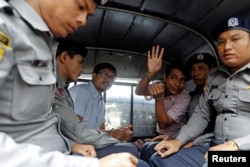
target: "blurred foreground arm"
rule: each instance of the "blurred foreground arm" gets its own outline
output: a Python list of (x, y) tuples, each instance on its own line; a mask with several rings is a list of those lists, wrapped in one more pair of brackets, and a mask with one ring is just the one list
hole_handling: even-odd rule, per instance
[(55, 151), (51, 152), (46, 151), (38, 146), (29, 144), (18, 144), (10, 137), (6, 134), (0, 132), (0, 144), (1, 148), (0, 153), (0, 166), (7, 166), (30, 167), (36, 166), (57, 167), (113, 167), (136, 167), (138, 163), (138, 159), (132, 155), (128, 153), (122, 153), (112, 154), (98, 160), (97, 158), (91, 158), (87, 157), (75, 156), (66, 155), (60, 152)]
[(1, 148), (0, 153), (0, 166), (5, 166), (32, 167), (36, 166), (53, 167), (69, 167), (67, 166), (76, 167), (99, 167), (99, 160), (95, 158), (89, 158), (85, 157), (73, 156), (66, 155), (60, 152), (55, 151), (51, 152), (46, 151), (40, 147), (36, 146), (37, 145), (25, 144), (18, 144), (10, 137), (6, 134), (4, 133), (0, 133), (0, 144)]
[(119, 153), (115, 154), (112, 154), (101, 159), (100, 160), (100, 167), (136, 167), (138, 163), (138, 159), (132, 155), (128, 153)]

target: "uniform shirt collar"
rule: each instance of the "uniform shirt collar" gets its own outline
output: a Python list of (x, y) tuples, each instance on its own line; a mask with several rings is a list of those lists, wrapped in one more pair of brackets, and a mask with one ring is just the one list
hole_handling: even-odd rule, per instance
[[(234, 75), (241, 71), (244, 71), (248, 69), (249, 71), (250, 67), (250, 63), (247, 64), (241, 68), (233, 74), (231, 74), (227, 67), (225, 65), (221, 65), (220, 68), (219, 66), (217, 70), (219, 70), (230, 75)], [(216, 71), (215, 69), (214, 73)]]
[(196, 86), (194, 90), (189, 92), (189, 95), (192, 97), (196, 95), (202, 94), (204, 92), (204, 88), (205, 84), (203, 87), (199, 86)]
[(66, 85), (66, 83), (62, 78), (58, 72), (57, 73), (57, 88), (58, 86), (64, 89)]
[(11, 0), (9, 3), (12, 5), (25, 21), (28, 22), (29, 25), (35, 29), (40, 30), (38, 31), (43, 31), (47, 32), (52, 36), (53, 36), (48, 27), (41, 17), (26, 1), (22, 0)]

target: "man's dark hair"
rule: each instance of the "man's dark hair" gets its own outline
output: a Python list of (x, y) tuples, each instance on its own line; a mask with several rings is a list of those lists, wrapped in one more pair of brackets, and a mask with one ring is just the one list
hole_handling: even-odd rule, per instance
[(187, 79), (188, 79), (189, 75), (189, 73), (185, 65), (181, 63), (172, 63), (168, 65), (167, 66), (165, 69), (165, 74), (167, 77), (170, 73), (172, 69), (176, 69), (180, 70)]
[(82, 57), (86, 57), (88, 53), (88, 51), (84, 45), (83, 44), (76, 41), (68, 40), (64, 39), (60, 39), (59, 41), (58, 39), (59, 44), (57, 48), (56, 57), (60, 55), (61, 55), (61, 53), (65, 51), (69, 53), (67, 54), (72, 58), (77, 54), (81, 55)]
[(98, 64), (94, 67), (93, 72), (93, 73), (97, 73), (101, 71), (100, 70), (104, 69), (108, 69), (114, 72), (116, 76), (117, 73), (116, 68), (110, 63), (101, 63), (99, 64)]
[(102, 0), (94, 0), (95, 3), (99, 5), (101, 4)]

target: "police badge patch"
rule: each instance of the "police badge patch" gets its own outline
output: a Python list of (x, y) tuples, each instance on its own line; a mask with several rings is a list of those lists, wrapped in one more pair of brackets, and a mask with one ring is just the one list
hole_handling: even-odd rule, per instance
[(0, 32), (0, 47), (5, 48), (3, 49), (11, 50), (11, 40), (7, 35), (2, 32)]
[(204, 59), (204, 55), (202, 54), (198, 54), (197, 57), (198, 60), (203, 60)]
[(7, 35), (0, 31), (0, 61), (3, 59), (5, 50), (10, 50), (11, 48), (11, 41), (9, 37)]
[(234, 17), (233, 17), (229, 19), (228, 22), (228, 27), (234, 27), (239, 26), (239, 22), (238, 18)]

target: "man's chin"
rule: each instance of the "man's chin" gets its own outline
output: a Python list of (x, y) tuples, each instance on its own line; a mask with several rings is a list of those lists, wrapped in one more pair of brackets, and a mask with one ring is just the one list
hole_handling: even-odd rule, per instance
[(63, 32), (52, 32), (55, 37), (59, 38), (63, 38), (67, 37), (70, 33), (71, 32), (67, 32), (65, 31)]
[(173, 95), (176, 95), (182, 92), (180, 91), (171, 91), (172, 96)]

